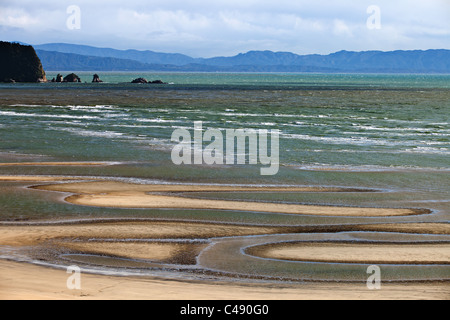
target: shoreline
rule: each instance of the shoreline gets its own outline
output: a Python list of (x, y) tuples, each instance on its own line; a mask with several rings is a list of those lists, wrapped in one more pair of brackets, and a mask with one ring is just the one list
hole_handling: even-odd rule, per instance
[(288, 285), (254, 284), (218, 281), (211, 283), (196, 281), (171, 280), (145, 277), (118, 277), (102, 275), (81, 274), (81, 290), (69, 290), (66, 285), (69, 275), (63, 270), (52, 269), (29, 264), (0, 260), (0, 300), (141, 300), (184, 300), (187, 296), (191, 300), (325, 300), (415, 300), (419, 299), (434, 300), (447, 300), (450, 295), (447, 283), (416, 283), (400, 284), (382, 283), (382, 290), (369, 290), (365, 284), (307, 283), (296, 285)]
[[(417, 262), (435, 264), (448, 258), (438, 256), (446, 251), (450, 237), (450, 224), (441, 222), (411, 222), (395, 223), (388, 220), (391, 216), (408, 216), (412, 209), (393, 209), (292, 205), (273, 203), (196, 199), (186, 197), (195, 192), (270, 192), (357, 193), (359, 189), (349, 188), (292, 187), (255, 187), (212, 185), (164, 184), (141, 185), (121, 182), (59, 176), (0, 176), (0, 182), (48, 182), (48, 185), (28, 186), (29, 189), (69, 194), (65, 199), (69, 205), (95, 205), (106, 208), (142, 208), (156, 208), (175, 207), (182, 209), (200, 208), (204, 209), (270, 212), (324, 216), (351, 217), (366, 217), (375, 212), (382, 213), (376, 217), (387, 218), (385, 223), (341, 225), (303, 225), (287, 226), (208, 222), (167, 220), (159, 219), (93, 218), (71, 224), (71, 220), (14, 222), (0, 223), (0, 248), (5, 249), (0, 265), (0, 299), (174, 299), (210, 300), (259, 299), (301, 300), (326, 299), (448, 299), (450, 294), (446, 277), (441, 281), (421, 279), (420, 273), (408, 280), (383, 282), (383, 291), (370, 291), (362, 281), (304, 280), (291, 283), (282, 279), (273, 282), (251, 281), (265, 278), (257, 272), (247, 278), (238, 272), (227, 274), (226, 269), (212, 269), (200, 262), (199, 257), (219, 241), (250, 241), (255, 237), (265, 238), (270, 236), (274, 239), (282, 235), (314, 235), (326, 241), (332, 234), (350, 233), (355, 232), (370, 232), (374, 235), (385, 233), (408, 235), (402, 247), (417, 255), (415, 240), (420, 233), (431, 242), (425, 245), (429, 258), (416, 261), (407, 256), (399, 257), (395, 244), (387, 245), (379, 239), (372, 244), (379, 253), (375, 260), (362, 260), (367, 244), (363, 241), (343, 245), (344, 250), (332, 242), (323, 245), (327, 250), (320, 261), (327, 264), (372, 262), (384, 263), (383, 256), (393, 254), (398, 259), (390, 262), (403, 262), (409, 267)], [(82, 291), (72, 291), (66, 288), (67, 273), (62, 269), (67, 263), (98, 267), (107, 272), (113, 268), (152, 270), (178, 270), (180, 277), (157, 276), (109, 275), (90, 273), (82, 274)], [(280, 250), (285, 260), (301, 261), (298, 250), (283, 252), (289, 246), (270, 243), (255, 249), (262, 249), (254, 256), (270, 260), (279, 258)], [(182, 270), (196, 270), (208, 276), (204, 279), (192, 280), (183, 274)], [(24, 262), (12, 261), (14, 254), (27, 256), (30, 261), (42, 261), (48, 267)], [(232, 253), (214, 252), (219, 257), (234, 259)], [(314, 255), (320, 253), (313, 245), (308, 252)], [(352, 272), (349, 279), (359, 279), (359, 273)], [(336, 253), (345, 256), (344, 260), (335, 259)], [(387, 236), (385, 241), (397, 241)], [(13, 253), (8, 261), (8, 249)]]

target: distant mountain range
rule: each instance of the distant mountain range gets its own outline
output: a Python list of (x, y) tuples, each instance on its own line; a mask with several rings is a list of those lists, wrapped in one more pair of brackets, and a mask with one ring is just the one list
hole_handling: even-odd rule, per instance
[(287, 52), (257, 51), (252, 51), (231, 57), (193, 58), (183, 54), (163, 53), (149, 51), (127, 50), (120, 50), (70, 44), (44, 44), (33, 46), (41, 60), (45, 70), (50, 71), (174, 71), (223, 72), (313, 72), (336, 73), (345, 72), (364, 73), (450, 73), (450, 50), (404, 51), (394, 51), (388, 52), (376, 51), (356, 52), (342, 51), (328, 55), (299, 55)]

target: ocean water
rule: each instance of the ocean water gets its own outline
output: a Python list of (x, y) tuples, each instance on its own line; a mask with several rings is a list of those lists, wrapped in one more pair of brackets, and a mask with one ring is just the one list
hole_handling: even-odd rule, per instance
[[(91, 84), (92, 73), (78, 73), (85, 83), (73, 84), (0, 84), (0, 162), (97, 161), (112, 162), (107, 167), (0, 166), (0, 175), (57, 175), (90, 177), (142, 183), (320, 186), (363, 188), (378, 191), (363, 193), (195, 193), (190, 196), (218, 199), (349, 206), (430, 209), (434, 214), (408, 217), (375, 218), (321, 217), (215, 211), (110, 209), (79, 207), (58, 201), (60, 196), (23, 188), (27, 183), (1, 183), (0, 188), (0, 221), (27, 219), (73, 219), (89, 217), (125, 217), (226, 222), (265, 225), (321, 225), (390, 222), (449, 222), (450, 204), (450, 75), (377, 75), (166, 73), (98, 73), (105, 83)], [(260, 176), (261, 165), (173, 165), (170, 154), (176, 143), (170, 139), (175, 129), (186, 129), (193, 133), (195, 121), (202, 121), (204, 129), (280, 129), (280, 170), (275, 176)], [(167, 85), (142, 85), (129, 83), (137, 77), (166, 81)], [(437, 267), (439, 278), (448, 273), (448, 268)], [(49, 72), (48, 79), (57, 75)]]
[[(412, 193), (415, 201), (427, 201), (431, 205), (442, 208), (448, 206), (450, 163), (450, 75), (336, 75), (306, 74), (209, 74), (205, 73), (167, 74), (100, 73), (105, 83), (91, 85), (91, 73), (80, 73), (80, 78), (88, 83), (74, 84), (0, 84), (0, 161), (5, 162), (38, 161), (113, 161), (120, 165), (98, 168), (66, 168), (0, 167), (0, 174), (64, 174), (120, 177), (174, 182), (207, 183), (307, 185), (359, 187), (401, 191), (409, 202)], [(171, 151), (176, 144), (170, 138), (175, 129), (186, 129), (193, 133), (194, 121), (203, 121), (203, 129), (280, 129), (280, 170), (276, 176), (260, 176), (261, 165), (174, 165), (171, 160)], [(142, 85), (128, 83), (139, 75), (151, 80), (162, 79), (170, 85)], [(321, 200), (309, 197), (313, 203)], [(333, 205), (338, 199), (329, 199)]]

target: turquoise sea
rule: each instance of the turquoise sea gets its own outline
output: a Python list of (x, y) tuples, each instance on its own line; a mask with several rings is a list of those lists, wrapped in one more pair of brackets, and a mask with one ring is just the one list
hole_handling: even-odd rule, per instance
[[(108, 178), (139, 183), (167, 183), (308, 186), (326, 186), (370, 189), (378, 192), (329, 194), (223, 193), (194, 194), (206, 198), (349, 206), (403, 208), (424, 208), (433, 211), (431, 215), (388, 218), (389, 222), (450, 222), (450, 75), (259, 74), (185, 73), (99, 73), (103, 83), (91, 84), (93, 72), (79, 72), (84, 83), (0, 84), (0, 162), (100, 161), (111, 162), (111, 166), (97, 167), (0, 166), (0, 175), (61, 175)], [(193, 131), (195, 121), (203, 121), (203, 129), (280, 129), (280, 172), (274, 176), (260, 176), (260, 165), (174, 165), (171, 160), (171, 149), (177, 144), (170, 139), (175, 128)], [(55, 201), (34, 191), (28, 193), (12, 187), (18, 183), (2, 183), (0, 197), (0, 221), (60, 219), (94, 217), (137, 217), (167, 218), (168, 210), (127, 210), (78, 207)], [(199, 212), (172, 210), (169, 218), (176, 220), (214, 221), (266, 225), (308, 225), (388, 222), (382, 218), (334, 218), (234, 212)], [(130, 84), (131, 80), (140, 77), (153, 80), (162, 79), (168, 85)], [(438, 272), (440, 278), (450, 270), (446, 268)], [(49, 72), (47, 78), (55, 77), (58, 72)]]

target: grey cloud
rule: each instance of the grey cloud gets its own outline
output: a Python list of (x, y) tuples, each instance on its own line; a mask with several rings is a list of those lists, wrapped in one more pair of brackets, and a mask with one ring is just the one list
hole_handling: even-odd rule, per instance
[[(56, 42), (67, 42), (123, 48), (148, 49), (158, 51), (180, 52), (196, 56), (229, 55), (248, 50), (259, 50), (290, 51), (298, 53), (326, 53), (344, 49), (348, 50), (438, 48), (449, 48), (449, 1), (443, 0), (400, 0), (396, 1), (380, 0), (319, 0), (313, 1), (295, 0), (262, 1), (254, 0), (219, 0), (209, 1), (197, 0), (185, 1), (173, 0), (159, 1), (129, 0), (125, 2), (117, 0), (75, 1), (31, 0), (1, 0), (0, 5), (0, 25), (2, 37), (35, 43)], [(64, 24), (67, 18), (66, 7), (74, 3), (81, 8), (82, 22), (81, 30), (68, 31)], [(366, 28), (367, 7), (374, 4), (382, 9), (382, 30), (371, 31)]]

